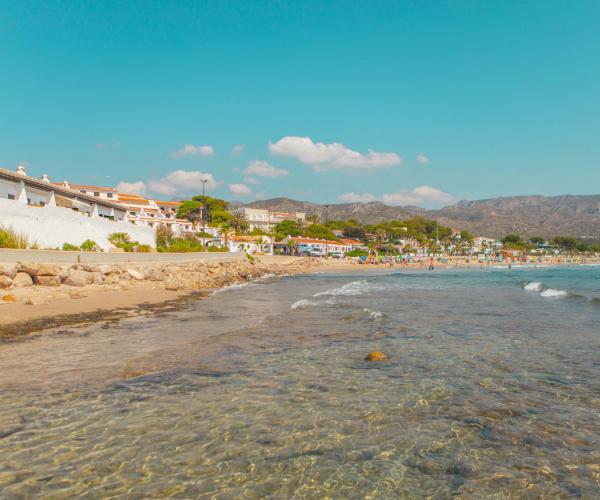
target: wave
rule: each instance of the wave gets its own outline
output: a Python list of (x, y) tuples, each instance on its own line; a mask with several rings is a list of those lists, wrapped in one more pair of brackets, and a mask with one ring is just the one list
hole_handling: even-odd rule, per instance
[(253, 283), (248, 282), (244, 283), (240, 283), (228, 285), (218, 289), (213, 292), (214, 293), (221, 293), (226, 291), (238, 289), (255, 286), (255, 284)]
[(307, 307), (314, 306), (318, 305), (318, 302), (309, 300), (310, 299), (303, 299), (296, 302), (291, 305), (291, 309), (294, 310)]
[(533, 291), (537, 292), (542, 291), (544, 285), (540, 282), (529, 282), (524, 285), (524, 289), (528, 291)]
[(351, 282), (338, 288), (336, 288), (317, 293), (312, 297), (327, 296), (325, 295), (336, 296), (357, 296), (369, 291), (370, 287), (366, 280), (357, 281)]
[(567, 291), (562, 290), (558, 290), (550, 288), (548, 288), (544, 290), (540, 293), (541, 298), (542, 297), (550, 298), (563, 297), (569, 295)]
[(374, 309), (368, 308), (364, 308), (361, 310), (367, 314), (369, 318), (376, 319), (380, 318), (384, 315), (381, 311)]

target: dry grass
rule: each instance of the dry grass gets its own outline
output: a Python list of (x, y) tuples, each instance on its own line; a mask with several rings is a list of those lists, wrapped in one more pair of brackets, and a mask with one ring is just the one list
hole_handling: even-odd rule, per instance
[(12, 227), (5, 228), (7, 227), (0, 226), (0, 248), (22, 249), (33, 248), (37, 248), (37, 244), (33, 243), (30, 244), (28, 237), (23, 234), (16, 231)]

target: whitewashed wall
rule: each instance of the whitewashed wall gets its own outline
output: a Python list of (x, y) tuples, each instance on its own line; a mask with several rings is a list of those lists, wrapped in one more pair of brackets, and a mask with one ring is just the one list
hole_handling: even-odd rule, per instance
[(11, 200), (0, 199), (0, 226), (10, 227), (27, 236), (31, 242), (36, 242), (40, 249), (49, 248), (62, 248), (63, 243), (78, 245), (88, 239), (95, 241), (104, 251), (108, 251), (112, 246), (107, 238), (109, 234), (116, 232), (125, 232), (129, 234), (132, 240), (155, 247), (155, 229), (147, 226), (138, 226), (125, 221), (114, 221), (101, 217), (90, 217), (86, 214), (61, 207), (34, 207)]

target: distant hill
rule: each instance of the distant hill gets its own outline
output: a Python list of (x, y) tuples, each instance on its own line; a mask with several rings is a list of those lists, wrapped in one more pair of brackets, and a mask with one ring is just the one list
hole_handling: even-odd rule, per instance
[(565, 235), (600, 240), (600, 195), (578, 196), (567, 195), (554, 197), (534, 196), (505, 197), (473, 201), (463, 201), (439, 210), (427, 210), (414, 206), (392, 207), (380, 202), (331, 204), (326, 211), (325, 205), (283, 198), (277, 198), (253, 202), (244, 206), (281, 211), (294, 211), (305, 212), (310, 215), (317, 214), (324, 221), (327, 212), (327, 219), (355, 219), (363, 223), (379, 222), (383, 220), (408, 218), (414, 216), (421, 216), (437, 220), (442, 224), (458, 230), (466, 229), (476, 234), (494, 237), (501, 237), (510, 233), (517, 233), (524, 237), (539, 236), (551, 238), (557, 235)]

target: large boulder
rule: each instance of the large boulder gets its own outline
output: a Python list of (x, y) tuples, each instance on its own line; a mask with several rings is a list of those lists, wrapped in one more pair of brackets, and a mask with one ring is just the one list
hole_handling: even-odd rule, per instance
[(50, 264), (40, 264), (37, 272), (36, 276), (59, 276), (60, 274), (60, 268), (54, 265)]
[(19, 262), (18, 265), (18, 271), (26, 273), (31, 277), (37, 276), (41, 267), (40, 264), (32, 262)]
[(87, 281), (87, 274), (84, 270), (70, 269), (63, 283), (70, 286), (82, 287), (86, 285)]
[(28, 274), (29, 273), (18, 271), (12, 281), (12, 286), (20, 288), (21, 287), (29, 287), (33, 285), (32, 277)]
[(10, 262), (12, 263), (0, 263), (0, 275), (5, 275), (12, 279), (16, 274), (18, 270), (18, 266), (17, 263), (14, 263)]
[(43, 286), (47, 286), (56, 287), (60, 285), (61, 281), (59, 276), (39, 275), (34, 278), (35, 283), (38, 285)]
[(10, 287), (12, 283), (12, 279), (9, 276), (5, 275), (0, 275), (0, 289), (4, 288), (8, 288)]
[(131, 277), (132, 278), (136, 280), (143, 280), (144, 278), (144, 274), (140, 271), (136, 269), (132, 268), (128, 268), (127, 271), (127, 272)]
[(163, 281), (166, 279), (165, 274), (162, 270), (155, 268), (151, 268), (146, 270), (145, 275), (146, 279), (150, 280), (151, 281)]

